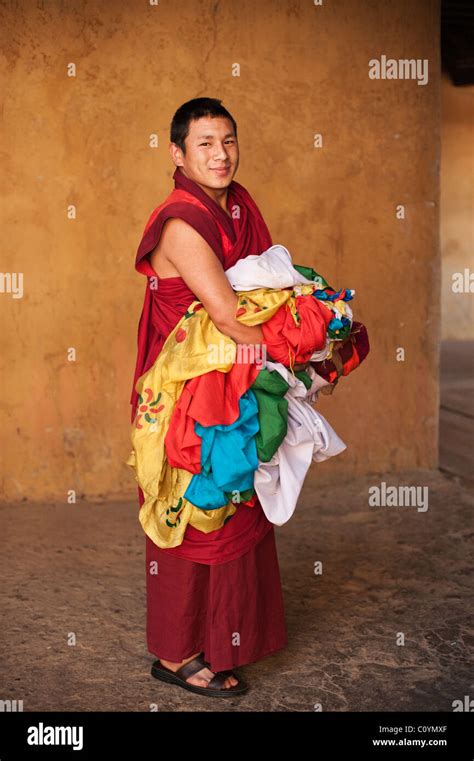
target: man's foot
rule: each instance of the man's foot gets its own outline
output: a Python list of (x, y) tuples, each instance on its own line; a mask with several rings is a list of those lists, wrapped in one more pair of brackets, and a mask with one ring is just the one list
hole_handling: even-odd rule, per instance
[[(216, 673), (207, 668), (203, 668), (195, 674), (187, 679), (185, 681), (199, 687), (206, 687), (215, 674)], [(178, 663), (173, 662), (162, 659), (158, 659), (164, 666), (175, 672), (181, 667), (195, 658), (200, 653), (197, 653), (192, 656)], [(224, 684), (224, 688), (228, 688), (238, 684), (238, 680), (232, 676), (226, 678)]]

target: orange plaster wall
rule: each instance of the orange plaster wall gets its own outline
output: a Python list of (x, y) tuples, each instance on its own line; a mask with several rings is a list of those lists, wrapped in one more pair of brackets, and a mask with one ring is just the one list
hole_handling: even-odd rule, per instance
[[(410, 0), (331, 3), (211, 0), (150, 3), (126, 0), (90, 2), (3, 3), (1, 11), (5, 40), (1, 71), (6, 137), (1, 169), (6, 179), (2, 189), (3, 271), (24, 273), (24, 297), (0, 294), (4, 328), (1, 340), (2, 384), (2, 490), (7, 499), (65, 499), (69, 489), (90, 499), (137, 497), (132, 471), (124, 464), (130, 450), (129, 409), (137, 330), (146, 280), (134, 271), (134, 255), (148, 215), (170, 191), (173, 168), (168, 155), (169, 122), (176, 108), (190, 98), (206, 95), (221, 98), (238, 122), (241, 163), (236, 179), (249, 189), (262, 211), (275, 241), (288, 246), (295, 262), (313, 266), (335, 287), (355, 288), (354, 315), (370, 329), (371, 353), (367, 361), (318, 406), (349, 447), (343, 455), (317, 467), (322, 481), (367, 471), (435, 466), (437, 458), (438, 394), (438, 352), (440, 333), (439, 176), (440, 146), (439, 16), (438, 0), (414, 3)], [(412, 80), (370, 80), (367, 61), (381, 57), (429, 59), (430, 79), (425, 87)], [(323, 148), (314, 148), (314, 134), (323, 135)], [(405, 220), (396, 219), (396, 206), (405, 206)], [(67, 77), (67, 64), (76, 64), (76, 77)], [(76, 205), (76, 219), (68, 219), (67, 206)], [(148, 144), (153, 132), (160, 138), (157, 149)], [(69, 348), (75, 349), (76, 361), (67, 361)], [(404, 362), (396, 361), (399, 347), (405, 351)]]

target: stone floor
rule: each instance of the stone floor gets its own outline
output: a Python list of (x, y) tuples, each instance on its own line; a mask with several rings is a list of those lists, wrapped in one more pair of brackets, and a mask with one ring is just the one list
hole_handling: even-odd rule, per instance
[[(474, 649), (472, 551), (474, 497), (472, 487), (473, 410), (467, 405), (473, 382), (466, 355), (450, 345), (443, 357), (450, 368), (454, 356), (458, 372), (442, 372), (440, 470), (371, 475), (330, 486), (330, 501), (317, 496), (314, 475), (307, 479), (293, 520), (276, 531), (289, 639), (288, 648), (240, 670), (252, 687), (244, 697), (221, 700), (205, 698), (156, 681), (148, 674), (153, 658), (146, 650), (144, 536), (132, 504), (30, 505), (1, 505), (2, 611), (0, 699), (23, 700), (23, 710), (110, 711), (314, 711), (317, 703), (325, 711), (452, 711), (452, 701), (474, 696), (473, 653)], [(368, 488), (384, 481), (391, 485), (428, 486), (428, 510), (412, 507), (369, 507)], [(313, 572), (317, 562), (322, 561), (322, 574)]]

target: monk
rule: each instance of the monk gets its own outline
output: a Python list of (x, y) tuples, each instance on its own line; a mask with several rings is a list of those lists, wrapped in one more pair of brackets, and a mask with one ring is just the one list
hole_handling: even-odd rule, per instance
[[(260, 211), (246, 189), (234, 180), (240, 162), (236, 122), (220, 100), (204, 97), (185, 102), (176, 112), (171, 123), (169, 151), (174, 165), (174, 190), (149, 218), (137, 254), (135, 268), (148, 278), (138, 335), (138, 353), (131, 400), (133, 421), (137, 404), (136, 380), (152, 366), (166, 339), (193, 301), (199, 299), (218, 329), (238, 344), (255, 345), (256, 355), (262, 357), (263, 337), (261, 326), (247, 326), (236, 320), (237, 297), (223, 271), (243, 257), (261, 253), (273, 243)], [(147, 587), (147, 642), (149, 651), (159, 658), (152, 664), (152, 676), (200, 694), (227, 697), (245, 692), (249, 688), (233, 669), (256, 661), (285, 647), (288, 643), (273, 524), (268, 521), (255, 493), (251, 500), (242, 503), (221, 528), (205, 533), (188, 524), (181, 544), (171, 548), (159, 547), (146, 535)], [(152, 561), (157, 561), (158, 572), (151, 574)], [(140, 506), (144, 498), (139, 487)], [(295, 365), (295, 371), (307, 366)]]

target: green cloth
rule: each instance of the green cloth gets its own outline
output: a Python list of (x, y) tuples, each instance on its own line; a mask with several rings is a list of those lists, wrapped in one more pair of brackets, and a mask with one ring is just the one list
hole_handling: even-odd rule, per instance
[(303, 382), (307, 390), (312, 387), (312, 380), (305, 370), (300, 370), (302, 371), (296, 371), (295, 374), (296, 377)]
[(330, 287), (326, 280), (313, 269), (302, 265), (293, 264), (293, 268), (297, 270), (300, 274), (309, 279), (316, 282), (321, 290)]
[[(255, 437), (259, 462), (269, 462), (287, 434), (288, 408), (288, 402), (284, 397), (289, 388), (289, 384), (284, 379), (278, 371), (269, 371), (264, 367), (259, 373), (251, 387), (257, 401), (259, 421), (259, 430)], [(312, 381), (305, 370), (295, 372), (296, 377), (303, 382), (307, 390), (311, 387)], [(240, 497), (241, 502), (249, 500), (255, 492), (254, 488), (241, 492)], [(233, 492), (224, 492), (227, 498), (232, 501)]]
[(287, 434), (288, 410), (288, 402), (284, 397), (288, 389), (289, 385), (277, 371), (272, 372), (263, 367), (250, 388), (254, 393), (257, 401), (260, 429), (255, 437), (259, 462), (269, 462)]
[[(239, 502), (245, 502), (251, 499), (256, 489), (252, 488), (239, 492), (239, 501), (234, 503), (239, 505)], [(230, 502), (233, 502), (233, 496), (234, 496), (233, 492), (225, 492), (225, 496), (227, 497)]]
[[(257, 401), (260, 428), (255, 438), (259, 462), (269, 462), (287, 434), (288, 414), (288, 401), (284, 397), (289, 388), (289, 384), (278, 371), (269, 371), (264, 367), (259, 373), (251, 387)], [(306, 389), (311, 388), (312, 380), (305, 370), (295, 372), (295, 376), (304, 383)]]

